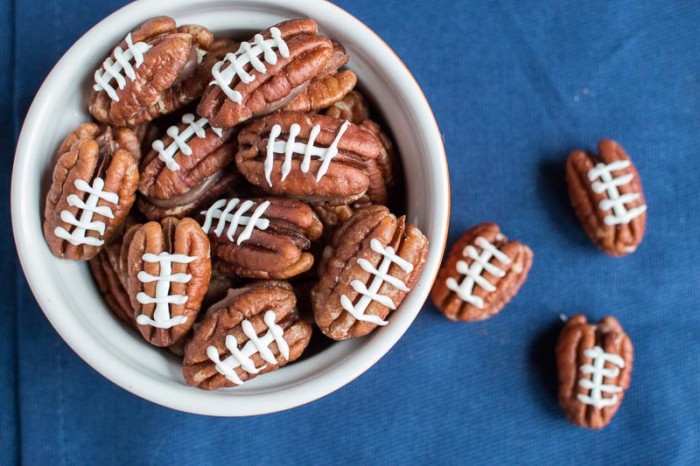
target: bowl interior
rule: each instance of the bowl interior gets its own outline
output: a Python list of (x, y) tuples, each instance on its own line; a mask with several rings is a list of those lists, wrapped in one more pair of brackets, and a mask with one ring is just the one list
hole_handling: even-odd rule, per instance
[[(240, 1), (175, 0), (165, 3), (154, 0), (143, 0), (129, 5), (98, 24), (69, 50), (46, 80), (35, 100), (25, 122), (16, 154), (12, 191), (13, 228), (21, 261), (32, 290), (51, 323), (82, 358), (111, 380), (138, 395), (160, 404), (185, 411), (214, 415), (248, 415), (281, 410), (305, 403), (329, 393), (357, 377), (388, 351), (413, 321), (427, 296), (444, 250), (449, 212), (448, 178), (441, 137), (426, 101), (409, 72), (385, 44), (358, 21), (335, 6), (319, 0), (288, 2), (282, 0)], [(402, 156), (408, 189), (408, 220), (418, 226), (431, 241), (431, 251), (421, 280), (390, 319), (391, 324), (362, 339), (338, 343), (307, 359), (256, 379), (236, 389), (205, 392), (185, 385), (179, 361), (144, 342), (138, 335), (122, 326), (106, 307), (92, 280), (85, 264), (59, 260), (53, 257), (43, 239), (42, 230), (44, 196), (49, 184), (57, 147), (68, 132), (90, 118), (86, 110), (88, 93), (93, 72), (113, 47), (133, 26), (150, 17), (164, 14), (174, 17), (179, 24), (198, 23), (229, 37), (243, 30), (258, 30), (289, 18), (312, 17), (318, 21), (322, 33), (343, 43), (351, 58), (349, 65), (357, 74), (363, 88), (371, 93), (392, 133)]]

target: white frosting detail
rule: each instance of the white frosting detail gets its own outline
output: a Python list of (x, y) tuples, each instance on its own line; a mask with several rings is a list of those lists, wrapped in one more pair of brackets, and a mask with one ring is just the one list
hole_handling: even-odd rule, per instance
[(394, 302), (386, 295), (378, 294), (379, 289), (386, 282), (403, 292), (408, 292), (409, 289), (403, 281), (388, 274), (389, 269), (393, 263), (397, 265), (405, 272), (410, 273), (413, 269), (413, 264), (398, 256), (392, 246), (383, 247), (380, 241), (375, 238), (370, 241), (371, 250), (384, 256), (377, 270), (370, 262), (363, 258), (358, 258), (357, 262), (362, 269), (375, 276), (368, 289), (361, 280), (353, 280), (350, 284), (353, 289), (362, 296), (356, 306), (345, 294), (340, 297), (341, 306), (357, 320), (364, 321), (383, 326), (389, 323), (376, 315), (366, 315), (365, 312), (372, 301), (376, 301), (392, 310), (396, 309)]
[(103, 236), (106, 226), (103, 221), (93, 221), (93, 215), (97, 214), (110, 219), (114, 218), (112, 210), (109, 206), (97, 206), (100, 199), (116, 205), (120, 200), (116, 193), (103, 191), (105, 183), (102, 178), (96, 177), (91, 187), (86, 181), (77, 178), (73, 183), (77, 190), (89, 194), (85, 202), (78, 195), (72, 194), (67, 197), (68, 206), (82, 208), (82, 212), (78, 220), (69, 210), (63, 210), (59, 216), (62, 221), (76, 227), (71, 233), (61, 226), (56, 227), (54, 232), (56, 236), (69, 242), (74, 245), (102, 246), (104, 241), (96, 237), (85, 236), (88, 231), (94, 231)]
[[(234, 236), (239, 226), (247, 226), (236, 239), (236, 244), (240, 245), (251, 238), (254, 229), (266, 230), (270, 226), (270, 221), (262, 216), (270, 205), (270, 201), (266, 201), (258, 205), (250, 216), (244, 216), (251, 208), (255, 204), (252, 200), (247, 200), (241, 203), (239, 198), (234, 198), (227, 202), (226, 199), (217, 200), (206, 212), (201, 213), (206, 214), (205, 221), (202, 227), (205, 233), (209, 233), (211, 227), (214, 219), (219, 219), (217, 226), (214, 232), (217, 237), (221, 235), (226, 227), (226, 223), (229, 222), (229, 226), (226, 232), (226, 236), (232, 243), (234, 240)], [(238, 206), (234, 213), (232, 211)]]
[[(145, 42), (132, 43), (131, 32), (126, 37), (127, 50), (123, 50), (118, 46), (113, 50), (114, 60), (108, 56), (103, 63), (102, 68), (97, 70), (94, 75), (95, 84), (92, 88), (96, 91), (104, 90), (112, 100), (118, 102), (119, 100), (116, 90), (111, 84), (112, 79), (116, 80), (117, 86), (120, 90), (125, 88), (126, 84), (126, 78), (121, 74), (122, 70), (126, 76), (131, 80), (135, 80), (135, 68), (139, 68), (144, 60), (143, 54), (153, 47)], [(134, 60), (134, 65), (129, 61)]]
[(266, 158), (264, 164), (265, 176), (269, 186), (273, 186), (270, 177), (273, 167), (275, 153), (284, 154), (285, 158), (281, 170), (281, 180), (284, 181), (291, 171), (291, 165), (294, 152), (295, 153), (304, 155), (300, 168), (302, 173), (307, 173), (310, 167), (311, 157), (317, 157), (322, 163), (318, 170), (316, 177), (316, 182), (320, 181), (327, 172), (331, 162), (338, 153), (338, 144), (350, 124), (349, 121), (345, 121), (330, 146), (326, 148), (313, 145), (322, 128), (318, 125), (313, 126), (307, 143), (294, 141), (302, 128), (296, 123), (291, 125), (287, 140), (277, 140), (281, 133), (282, 127), (276, 124), (271, 129), (268, 139)]
[(592, 190), (598, 194), (605, 192), (608, 198), (603, 200), (598, 204), (601, 211), (608, 211), (612, 210), (612, 213), (604, 218), (605, 224), (610, 226), (629, 223), (635, 218), (643, 214), (647, 209), (646, 203), (628, 210), (625, 204), (633, 202), (641, 197), (639, 193), (633, 193), (621, 194), (618, 189), (620, 186), (624, 186), (630, 183), (634, 178), (634, 174), (630, 173), (616, 177), (612, 176), (614, 171), (622, 170), (631, 166), (630, 160), (619, 160), (607, 164), (599, 163), (588, 172), (588, 177), (592, 184)]
[(152, 318), (144, 314), (139, 315), (136, 320), (139, 325), (150, 325), (158, 328), (167, 329), (185, 322), (188, 318), (184, 315), (170, 317), (170, 304), (183, 305), (188, 301), (188, 295), (170, 295), (170, 282), (187, 283), (192, 279), (191, 274), (183, 273), (172, 274), (172, 263), (189, 264), (198, 258), (181, 254), (172, 254), (164, 252), (157, 255), (150, 253), (143, 254), (142, 261), (152, 263), (159, 263), (159, 276), (154, 276), (142, 270), (137, 275), (138, 280), (143, 283), (156, 282), (155, 297), (150, 296), (144, 292), (139, 292), (136, 297), (138, 302), (142, 304), (157, 304)]
[[(181, 167), (174, 159), (175, 155), (179, 152), (187, 156), (192, 156), (192, 151), (187, 142), (195, 135), (201, 139), (206, 137), (205, 127), (210, 123), (206, 118), (195, 119), (195, 114), (188, 113), (182, 116), (182, 122), (188, 125), (181, 134), (178, 125), (173, 125), (167, 129), (166, 134), (174, 140), (166, 147), (161, 139), (157, 140), (152, 143), (152, 148), (158, 152), (158, 158), (165, 163), (166, 167), (172, 171), (178, 171)], [(211, 127), (212, 131), (221, 138), (223, 135), (223, 130), (219, 128)]]
[[(252, 45), (248, 42), (243, 42), (235, 53), (229, 53), (220, 61), (212, 67), (212, 74), (213, 80), (210, 85), (217, 84), (231, 101), (240, 104), (243, 96), (237, 91), (233, 90), (230, 86), (235, 76), (238, 76), (242, 83), (247, 84), (255, 80), (255, 76), (250, 75), (244, 68), (249, 64), (260, 73), (266, 73), (266, 67), (264, 62), (274, 66), (277, 62), (277, 55), (274, 49), (278, 49), (280, 56), (286, 58), (290, 57), (288, 46), (281, 36), (279, 28), (274, 27), (270, 29), (271, 39), (264, 39), (261, 34), (256, 34)], [(221, 69), (228, 61), (229, 65), (222, 71)], [(265, 62), (260, 60), (261, 54)]]
[[(577, 398), (582, 403), (593, 406), (598, 409), (614, 405), (618, 402), (618, 393), (622, 392), (622, 388), (613, 384), (604, 384), (604, 378), (615, 378), (620, 374), (620, 369), (625, 367), (625, 362), (623, 358), (616, 354), (606, 353), (600, 346), (595, 346), (584, 351), (584, 356), (588, 358), (592, 359), (592, 364), (585, 364), (580, 367), (580, 371), (584, 374), (592, 374), (591, 379), (580, 379), (578, 384), (585, 389), (590, 391), (590, 395), (578, 394)], [(604, 367), (607, 361), (617, 367), (608, 368)], [(610, 394), (613, 396), (606, 398), (602, 394)]]
[(509, 265), (512, 261), (508, 256), (483, 237), (480, 236), (475, 239), (475, 244), (483, 249), (480, 255), (474, 246), (470, 245), (466, 246), (462, 253), (463, 256), (472, 259), (471, 266), (461, 260), (456, 263), (456, 271), (466, 276), (460, 284), (453, 278), (448, 278), (446, 281), (447, 288), (457, 293), (460, 299), (465, 302), (473, 305), (480, 309), (484, 308), (484, 301), (481, 297), (474, 295), (475, 286), (478, 285), (489, 293), (495, 291), (496, 287), (481, 274), (485, 271), (494, 276), (501, 278), (505, 276), (506, 272), (490, 261), (493, 257), (503, 265)]
[(264, 321), (269, 330), (262, 337), (258, 337), (252, 323), (248, 320), (244, 320), (241, 324), (242, 331), (249, 339), (239, 351), (237, 339), (232, 335), (226, 335), (225, 344), (231, 355), (221, 361), (217, 348), (213, 346), (207, 347), (207, 355), (211, 361), (215, 363), (216, 370), (231, 382), (237, 385), (244, 384), (236, 372), (238, 367), (251, 374), (256, 374), (267, 366), (256, 367), (252, 357), (258, 352), (263, 360), (270, 364), (277, 364), (276, 358), (269, 346), (275, 341), (280, 354), (286, 361), (289, 357), (289, 346), (284, 337), (284, 330), (276, 322), (276, 313), (269, 309), (264, 316)]

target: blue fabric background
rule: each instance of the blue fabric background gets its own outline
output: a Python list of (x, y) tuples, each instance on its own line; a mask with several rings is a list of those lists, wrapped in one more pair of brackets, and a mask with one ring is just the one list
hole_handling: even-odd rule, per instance
[[(452, 218), (450, 242), (471, 225), (488, 220), (497, 221), (508, 235), (529, 244), (535, 252), (535, 265), (521, 293), (503, 313), (485, 323), (450, 324), (429, 303), (400, 343), (377, 365), (349, 386), (319, 401), (288, 412), (248, 419), (214, 419), (184, 414), (150, 404), (109, 383), (78, 358), (50, 327), (25, 284), (10, 237), (8, 189), (15, 141), (31, 99), (53, 64), (84, 31), (125, 2), (116, 0), (88, 2), (73, 0), (6, 0), (0, 3), (0, 89), (2, 150), (0, 288), (0, 463), (37, 465), (130, 464), (323, 464), (335, 463), (423, 464), (697, 464), (700, 460), (700, 244), (700, 33), (700, 4), (696, 1), (482, 1), (478, 2), (341, 0), (340, 4), (370, 26), (390, 44), (412, 70), (431, 103), (445, 138), (452, 180)], [(570, 427), (557, 405), (553, 348), (561, 325), (558, 315), (580, 312), (597, 319), (609, 313), (619, 318), (635, 344), (636, 357), (631, 388), (611, 425), (600, 433)], [(617, 261), (597, 252), (586, 239), (568, 205), (562, 167), (567, 153), (575, 147), (593, 147), (600, 137), (616, 138), (629, 150), (642, 176), (649, 206), (648, 232), (644, 243), (636, 254)]]

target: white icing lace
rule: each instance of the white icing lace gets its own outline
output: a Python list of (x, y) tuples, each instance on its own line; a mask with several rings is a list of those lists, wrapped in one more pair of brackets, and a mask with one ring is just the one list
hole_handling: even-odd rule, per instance
[(316, 177), (316, 182), (320, 181), (327, 172), (331, 162), (338, 153), (338, 145), (350, 123), (345, 121), (330, 146), (326, 148), (313, 145), (321, 130), (319, 125), (313, 126), (307, 143), (294, 141), (300, 132), (301, 128), (299, 124), (292, 124), (286, 141), (276, 139), (280, 136), (282, 128), (277, 124), (271, 128), (268, 140), (266, 158), (264, 164), (265, 176), (269, 186), (272, 186), (271, 177), (275, 153), (284, 154), (285, 158), (281, 170), (281, 180), (284, 181), (291, 171), (292, 158), (295, 153), (304, 155), (300, 168), (301, 172), (306, 174), (309, 170), (312, 157), (318, 158), (322, 163), (318, 170)]
[[(210, 123), (206, 118), (195, 119), (193, 114), (189, 113), (182, 116), (182, 122), (188, 125), (181, 134), (178, 125), (173, 125), (167, 129), (166, 134), (174, 140), (166, 147), (161, 139), (157, 140), (152, 143), (152, 148), (158, 152), (158, 158), (165, 163), (166, 167), (172, 171), (178, 171), (181, 167), (174, 159), (175, 155), (179, 152), (187, 156), (192, 156), (192, 151), (187, 142), (195, 135), (201, 139), (206, 137), (205, 127)], [(211, 127), (212, 131), (220, 137), (224, 134), (221, 128)]]
[(625, 204), (633, 202), (640, 198), (640, 193), (633, 193), (621, 194), (618, 188), (628, 184), (634, 179), (634, 174), (630, 173), (616, 177), (613, 174), (614, 171), (622, 170), (631, 166), (630, 160), (620, 160), (607, 164), (599, 163), (588, 172), (588, 177), (591, 182), (593, 191), (598, 194), (605, 192), (608, 198), (603, 200), (599, 203), (599, 207), (603, 212), (612, 210), (612, 213), (604, 218), (605, 224), (610, 226), (622, 224), (627, 224), (637, 217), (643, 214), (647, 208), (646, 204), (627, 209)]
[(154, 276), (142, 270), (137, 275), (138, 280), (144, 284), (156, 281), (155, 297), (151, 297), (144, 292), (137, 293), (137, 301), (142, 304), (157, 304), (152, 318), (144, 314), (139, 315), (136, 320), (139, 325), (149, 325), (159, 328), (166, 329), (186, 322), (187, 317), (183, 315), (171, 317), (170, 312), (170, 304), (183, 305), (188, 301), (188, 295), (170, 295), (170, 283), (187, 283), (191, 280), (192, 276), (186, 273), (172, 273), (172, 263), (188, 264), (196, 260), (196, 257), (179, 254), (170, 254), (165, 251), (157, 255), (150, 253), (143, 254), (142, 258), (143, 262), (159, 263), (159, 276)]
[[(122, 70), (126, 76), (131, 80), (135, 80), (135, 68), (139, 68), (144, 60), (143, 54), (153, 47), (145, 42), (139, 42), (133, 44), (130, 32), (126, 37), (127, 50), (123, 50), (118, 46), (113, 50), (114, 60), (110, 55), (103, 63), (102, 68), (97, 70), (94, 75), (95, 84), (92, 88), (96, 91), (104, 90), (112, 100), (118, 102), (119, 100), (116, 90), (111, 84), (112, 79), (116, 80), (117, 86), (120, 90), (125, 88), (126, 84), (126, 78), (121, 74)], [(133, 58), (134, 64), (130, 64)]]
[(369, 288), (361, 280), (353, 280), (350, 284), (353, 289), (362, 296), (356, 305), (345, 295), (341, 295), (340, 300), (343, 309), (352, 315), (356, 320), (369, 322), (378, 325), (385, 325), (389, 323), (376, 315), (365, 315), (366, 311), (371, 302), (375, 301), (392, 310), (397, 309), (394, 303), (388, 296), (377, 293), (385, 282), (404, 292), (409, 292), (408, 288), (404, 282), (388, 273), (392, 264), (399, 266), (404, 272), (409, 273), (413, 270), (413, 264), (397, 255), (392, 246), (383, 247), (380, 241), (373, 238), (370, 243), (371, 249), (383, 257), (378, 269), (373, 266), (370, 262), (363, 258), (358, 258), (357, 262), (362, 269), (374, 276)]
[[(615, 384), (604, 384), (604, 378), (614, 378), (618, 377), (621, 368), (625, 368), (625, 362), (623, 358), (616, 354), (607, 353), (599, 346), (584, 350), (584, 356), (588, 358), (592, 359), (592, 364), (585, 364), (580, 367), (582, 374), (592, 374), (591, 379), (579, 379), (579, 386), (591, 391), (589, 395), (579, 394), (577, 396), (578, 400), (582, 403), (593, 406), (598, 409), (613, 405), (618, 402), (618, 395), (623, 389)], [(605, 368), (606, 362), (608, 362), (618, 367)], [(606, 398), (602, 394), (610, 394), (613, 396)]]
[(117, 204), (120, 200), (116, 193), (103, 191), (105, 183), (102, 178), (96, 177), (91, 187), (85, 180), (75, 179), (74, 185), (78, 191), (89, 194), (85, 203), (77, 194), (72, 194), (67, 197), (68, 206), (82, 208), (82, 212), (78, 220), (69, 210), (63, 210), (60, 215), (60, 220), (77, 228), (70, 232), (60, 226), (56, 227), (54, 232), (56, 236), (69, 242), (74, 245), (102, 246), (105, 242), (97, 237), (86, 236), (87, 231), (94, 231), (103, 236), (106, 226), (103, 221), (93, 221), (93, 215), (97, 214), (110, 219), (114, 218), (112, 210), (109, 206), (97, 206), (99, 200), (101, 199), (112, 204)]
[[(274, 66), (277, 62), (276, 48), (284, 59), (289, 57), (289, 50), (286, 42), (282, 39), (280, 30), (275, 27), (270, 29), (271, 39), (264, 39), (261, 34), (256, 34), (252, 45), (248, 42), (243, 42), (235, 53), (228, 53), (223, 60), (215, 64), (212, 69), (213, 82), (209, 83), (218, 85), (229, 99), (236, 103), (242, 103), (242, 95), (237, 91), (233, 90), (230, 86), (235, 76), (239, 77), (240, 81), (245, 84), (252, 82), (256, 79), (244, 68), (249, 64), (260, 73), (266, 73), (265, 62)], [(229, 65), (222, 71), (221, 69), (227, 62)], [(265, 61), (260, 60), (261, 55)]]
[(249, 200), (241, 202), (239, 198), (234, 198), (229, 201), (222, 199), (214, 203), (206, 212), (201, 213), (206, 214), (205, 221), (202, 227), (205, 233), (209, 233), (214, 219), (219, 219), (217, 226), (213, 233), (218, 237), (222, 235), (228, 221), (229, 226), (226, 232), (226, 236), (232, 243), (234, 240), (234, 236), (239, 226), (246, 226), (237, 239), (236, 244), (240, 245), (251, 238), (254, 229), (266, 230), (270, 223), (268, 219), (261, 217), (270, 205), (270, 201), (266, 201), (258, 205), (250, 216), (244, 215), (255, 205), (253, 201)]
[(477, 285), (489, 293), (495, 291), (496, 287), (489, 282), (482, 274), (485, 271), (493, 276), (503, 278), (507, 272), (490, 262), (493, 257), (502, 264), (507, 265), (511, 263), (511, 259), (487, 240), (479, 235), (475, 241), (476, 245), (482, 248), (481, 255), (473, 245), (468, 245), (463, 251), (463, 256), (472, 259), (471, 266), (461, 260), (456, 263), (456, 271), (466, 276), (460, 284), (453, 278), (448, 278), (446, 284), (449, 289), (457, 293), (460, 299), (465, 302), (473, 305), (480, 309), (484, 308), (484, 299), (473, 294)]
[(242, 331), (249, 340), (245, 344), (240, 350), (235, 335), (226, 335), (225, 345), (231, 355), (221, 361), (217, 348), (213, 346), (207, 347), (207, 355), (211, 361), (215, 363), (216, 370), (232, 383), (239, 385), (244, 384), (235, 370), (239, 367), (251, 374), (256, 374), (267, 366), (256, 367), (252, 357), (258, 352), (263, 360), (270, 364), (277, 364), (276, 358), (269, 346), (275, 341), (280, 354), (286, 361), (289, 357), (289, 347), (284, 337), (284, 330), (276, 322), (276, 313), (270, 310), (264, 314), (264, 321), (269, 330), (259, 338), (250, 320), (244, 320), (241, 324)]

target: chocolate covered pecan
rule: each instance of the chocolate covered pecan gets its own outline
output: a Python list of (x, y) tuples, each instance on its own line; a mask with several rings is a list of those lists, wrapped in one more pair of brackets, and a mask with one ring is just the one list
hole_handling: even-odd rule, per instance
[(107, 244), (119, 231), (134, 201), (138, 178), (137, 161), (131, 151), (138, 153), (138, 143), (135, 134), (126, 128), (114, 131), (108, 127), (103, 128), (91, 123), (81, 125), (66, 137), (59, 149), (59, 157), (54, 169), (52, 184), (46, 197), (44, 235), (53, 254), (61, 258), (76, 260), (87, 260), (95, 256), (103, 245)]
[(228, 296), (207, 311), (208, 316), (196, 330), (191, 340), (186, 344), (183, 371), (186, 382), (190, 385), (207, 390), (237, 386), (257, 376), (277, 369), (298, 358), (308, 345), (311, 334), (311, 324), (299, 319), (296, 307), (296, 299), (290, 285), (283, 282), (260, 282), (238, 290), (229, 290)]
[(577, 149), (572, 152), (567, 160), (566, 175), (570, 198), (576, 213), (587, 235), (596, 246), (611, 256), (619, 257), (634, 252), (643, 239), (646, 225), (647, 209), (639, 175), (634, 165), (623, 148), (613, 140), (601, 140), (598, 145), (599, 155)]
[(414, 225), (405, 225), (405, 217), (397, 218), (384, 206), (373, 206), (360, 209), (336, 231), (331, 245), (327, 247), (319, 271), (320, 279), (312, 294), (312, 304), (316, 323), (325, 335), (337, 340), (364, 336), (378, 326), (386, 325), (389, 313), (398, 308), (405, 296), (417, 282), (427, 257), (429, 244), (427, 239)]
[(212, 83), (205, 90), (197, 112), (211, 121), (216, 127), (229, 128), (252, 117), (264, 115), (284, 107), (308, 86), (309, 82), (326, 68), (329, 61), (333, 60), (334, 46), (329, 39), (317, 35), (317, 25), (312, 19), (297, 19), (283, 22), (263, 31), (248, 42), (243, 42), (237, 52), (228, 54), (212, 68)]
[(194, 323), (209, 284), (211, 269), (209, 240), (197, 222), (189, 218), (179, 220), (169, 216), (160, 222), (150, 222), (136, 228), (128, 248), (128, 256), (127, 287), (136, 316), (136, 322), (143, 337), (155, 346), (171, 346), (186, 335)]
[(501, 311), (517, 293), (526, 279), (532, 263), (533, 253), (528, 247), (517, 241), (509, 241), (500, 231), (499, 227), (493, 223), (485, 223), (468, 230), (451, 249), (445, 264), (441, 269), (432, 290), (432, 299), (436, 306), (451, 320), (475, 321), (487, 319)]
[(589, 324), (582, 314), (569, 319), (560, 336), (555, 350), (559, 376), (559, 401), (568, 419), (575, 425), (593, 429), (600, 429), (608, 424), (617, 411), (629, 386), (633, 360), (633, 347), (629, 338), (615, 318), (609, 316), (602, 319), (596, 324)]
[(210, 67), (203, 63), (206, 53), (213, 41), (213, 34), (203, 26), (187, 25), (178, 28), (172, 18), (162, 16), (147, 21), (136, 27), (113, 51), (94, 74), (94, 84), (90, 100), (90, 112), (97, 120), (119, 126), (134, 126), (148, 121), (157, 116), (171, 112), (197, 99), (210, 79)]
[(302, 273), (310, 269), (314, 262), (313, 256), (308, 252), (311, 242), (319, 238), (322, 232), (322, 224), (309, 206), (295, 199), (273, 198), (242, 199), (232, 198), (218, 200), (204, 213), (203, 230), (208, 233), (212, 243), (213, 253), (222, 262), (217, 266), (222, 272), (243, 277), (285, 279)]
[(279, 112), (255, 121), (243, 128), (238, 136), (239, 148), (235, 158), (238, 169), (249, 182), (272, 194), (297, 198), (314, 203), (328, 202), (333, 205), (346, 204), (358, 199), (367, 192), (370, 185), (370, 177), (367, 172), (367, 164), (378, 157), (381, 151), (381, 144), (371, 132), (348, 122), (321, 115), (292, 112)]

